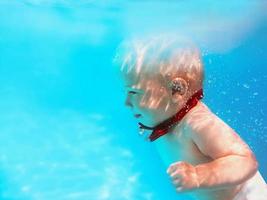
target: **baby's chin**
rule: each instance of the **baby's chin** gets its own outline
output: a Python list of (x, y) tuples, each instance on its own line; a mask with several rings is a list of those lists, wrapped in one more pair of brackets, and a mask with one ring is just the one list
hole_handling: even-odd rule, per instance
[(149, 127), (153, 127), (157, 126), (160, 122), (156, 122), (156, 121), (149, 119), (151, 120), (144, 118), (146, 117), (142, 117), (142, 116), (137, 120), (144, 125)]
[(147, 120), (142, 116), (138, 118), (138, 122), (143, 124), (144, 125), (151, 127), (154, 127), (154, 123), (149, 120)]

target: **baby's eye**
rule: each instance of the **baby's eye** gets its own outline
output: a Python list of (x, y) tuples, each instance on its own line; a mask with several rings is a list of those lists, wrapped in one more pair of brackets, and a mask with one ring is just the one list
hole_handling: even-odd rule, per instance
[(130, 91), (127, 93), (132, 94), (136, 94), (138, 93), (134, 91)]

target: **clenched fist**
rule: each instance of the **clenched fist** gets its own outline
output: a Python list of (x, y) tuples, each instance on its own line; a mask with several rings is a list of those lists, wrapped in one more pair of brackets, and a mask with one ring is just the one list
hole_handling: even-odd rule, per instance
[(197, 174), (196, 169), (194, 166), (188, 163), (184, 162), (176, 162), (172, 164), (171, 164), (167, 170), (167, 172), (170, 176), (175, 187), (177, 192), (182, 192), (191, 190), (199, 188), (199, 183)]

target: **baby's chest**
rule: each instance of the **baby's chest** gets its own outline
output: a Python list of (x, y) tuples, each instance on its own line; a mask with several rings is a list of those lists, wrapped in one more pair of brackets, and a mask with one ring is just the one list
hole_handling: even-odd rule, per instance
[(166, 166), (168, 166), (172, 163), (179, 161), (184, 161), (188, 162), (192, 164), (196, 164), (200, 162), (204, 159), (205, 159), (204, 156), (199, 150), (193, 141), (188, 137), (184, 134), (170, 134), (163, 137), (159, 139), (161, 140), (156, 141), (156, 147), (158, 151), (158, 152)]

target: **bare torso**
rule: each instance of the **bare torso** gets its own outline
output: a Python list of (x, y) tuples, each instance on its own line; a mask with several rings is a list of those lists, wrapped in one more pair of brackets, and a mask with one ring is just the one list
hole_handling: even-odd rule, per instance
[[(180, 123), (176, 126), (172, 132), (161, 137), (154, 142), (156, 148), (164, 163), (167, 169), (169, 165), (178, 161), (184, 161), (189, 163), (195, 166), (202, 163), (206, 163), (213, 160), (208, 156), (204, 155), (199, 149), (190, 137), (190, 133), (185, 124), (186, 120), (190, 117), (191, 110)], [(223, 189), (212, 190), (204, 189), (200, 189), (188, 192), (189, 195), (194, 197), (199, 200), (232, 200), (239, 191), (243, 185), (239, 185)], [(200, 112), (206, 109), (205, 112), (211, 112), (207, 108), (203, 103), (199, 103), (195, 108), (193, 108), (192, 112)]]

